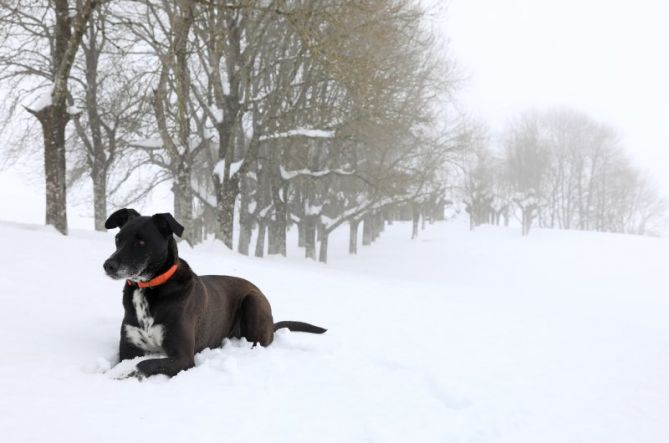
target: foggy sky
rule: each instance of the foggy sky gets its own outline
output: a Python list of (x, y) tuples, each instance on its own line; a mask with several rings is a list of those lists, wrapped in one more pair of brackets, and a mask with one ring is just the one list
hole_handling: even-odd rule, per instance
[(494, 131), (500, 131), (514, 117), (524, 110), (566, 106), (585, 112), (597, 120), (608, 123), (618, 130), (627, 151), (641, 169), (649, 171), (661, 187), (665, 196), (669, 196), (669, 25), (669, 3), (655, 0), (506, 0), (447, 0), (434, 24), (450, 39), (450, 51), (467, 80), (459, 95), (464, 110), (488, 123)]

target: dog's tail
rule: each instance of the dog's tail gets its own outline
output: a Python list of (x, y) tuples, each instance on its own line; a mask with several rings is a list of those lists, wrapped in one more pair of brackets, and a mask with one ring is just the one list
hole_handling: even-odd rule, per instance
[(287, 328), (291, 331), (296, 332), (305, 332), (309, 333), (322, 334), (328, 330), (308, 323), (296, 321), (282, 321), (274, 324), (274, 331), (283, 328)]

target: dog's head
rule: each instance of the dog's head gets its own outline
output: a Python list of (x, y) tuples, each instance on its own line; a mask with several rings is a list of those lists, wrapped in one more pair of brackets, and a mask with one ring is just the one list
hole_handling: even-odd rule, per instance
[(121, 229), (116, 236), (116, 251), (105, 261), (103, 266), (107, 275), (115, 279), (126, 279), (134, 281), (147, 281), (154, 277), (157, 271), (166, 265), (168, 260), (175, 261), (177, 256), (176, 245), (173, 234), (181, 236), (184, 228), (168, 213), (162, 213), (151, 216), (141, 216), (136, 210), (124, 208), (112, 213), (105, 223), (105, 228), (110, 229), (117, 227)]

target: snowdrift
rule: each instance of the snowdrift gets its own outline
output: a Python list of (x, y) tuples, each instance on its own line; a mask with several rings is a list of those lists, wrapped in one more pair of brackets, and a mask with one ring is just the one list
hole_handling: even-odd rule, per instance
[(181, 252), (196, 272), (239, 275), (256, 283), (270, 299), (276, 320), (299, 319), (329, 328), (324, 336), (279, 331), (273, 346), (255, 349), (242, 340), (226, 341), (223, 347), (198, 353), (196, 367), (173, 378), (119, 379), (135, 362), (117, 364), (116, 349), (122, 313), (120, 284), (104, 277), (101, 263), (112, 251), (114, 235), (80, 231), (65, 239), (47, 228), (4, 223), (0, 227), (0, 334), (3, 345), (0, 372), (0, 426), (3, 441), (18, 442), (220, 441), (231, 442), (669, 442), (669, 327), (666, 282), (669, 250), (667, 240), (585, 233), (536, 231), (524, 240), (515, 229), (483, 228), (471, 234), (459, 223), (431, 225), (412, 243), (407, 225), (393, 224), (377, 243), (354, 257), (345, 256), (346, 235), (331, 238), (331, 264), (326, 266), (296, 258), (258, 260), (237, 255), (212, 242), (192, 250), (181, 245)]

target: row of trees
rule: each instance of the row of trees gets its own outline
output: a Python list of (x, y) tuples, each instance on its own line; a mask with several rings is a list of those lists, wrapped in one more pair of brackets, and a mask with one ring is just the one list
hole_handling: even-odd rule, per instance
[[(255, 255), (286, 254), (286, 230), (296, 224), (306, 257), (316, 258), (316, 241), (320, 241), (320, 261), (327, 261), (328, 234), (343, 224), (350, 224), (352, 254), (357, 250), (358, 224), (363, 223), (364, 241), (369, 243), (392, 217), (413, 218), (415, 236), (420, 216), (437, 216), (444, 203), (444, 166), (463, 145), (459, 127), (438, 122), (438, 111), (454, 85), (450, 65), (425, 27), (423, 7), (415, 0), (264, 0), (178, 0), (102, 1), (86, 0), (18, 0), (0, 2), (0, 79), (10, 86), (6, 108), (11, 117), (27, 111), (42, 128), (48, 223), (67, 234), (66, 187), (82, 179), (92, 181), (95, 227), (102, 230), (108, 209), (138, 201), (160, 182), (172, 182), (175, 216), (185, 227), (185, 239), (194, 245), (209, 234), (247, 255), (255, 236)], [(238, 245), (233, 245), (233, 230), (237, 229)]]
[(467, 154), (465, 162), (468, 166), (465, 190), (472, 228), (478, 224), (507, 222), (515, 214), (521, 222), (525, 235), (533, 224), (548, 228), (589, 230), (647, 235), (659, 235), (666, 226), (667, 202), (647, 178), (636, 169), (624, 152), (614, 130), (580, 113), (563, 109), (525, 114), (509, 127), (502, 138), (501, 149), (493, 151), (484, 130), (480, 129), (472, 150)]
[(171, 183), (175, 216), (185, 225), (185, 239), (193, 245), (210, 235), (244, 254), (287, 254), (286, 231), (295, 226), (306, 257), (327, 262), (329, 234), (346, 223), (350, 229), (350, 252), (355, 254), (361, 225), (363, 244), (370, 244), (392, 219), (412, 220), (412, 237), (418, 236), (420, 221), (443, 218), (445, 195), (464, 197), (472, 228), (482, 223), (506, 223), (518, 217), (526, 235), (532, 226), (653, 234), (662, 227), (666, 205), (645, 178), (634, 169), (622, 151), (613, 130), (571, 110), (526, 114), (507, 129), (498, 149), (493, 149), (485, 128), (456, 123), (443, 117), (456, 83), (450, 63), (426, 26), (426, 13), (419, 0), (178, 0), (0, 0), (0, 78), (7, 91), (3, 104), (10, 126), (23, 135), (8, 153), (10, 157), (24, 156), (27, 146), (42, 145), (46, 183), (46, 222), (67, 234), (66, 189), (81, 183), (92, 183), (95, 229), (103, 230), (108, 210), (139, 202), (160, 183)]

